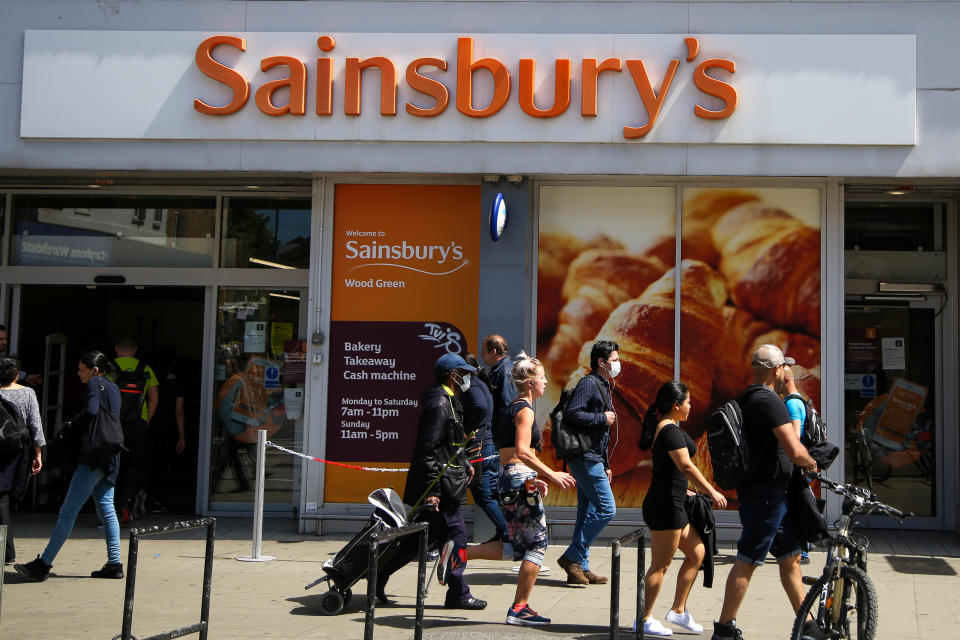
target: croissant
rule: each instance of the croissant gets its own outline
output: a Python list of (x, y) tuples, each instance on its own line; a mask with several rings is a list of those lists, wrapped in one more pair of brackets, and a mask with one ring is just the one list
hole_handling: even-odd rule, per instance
[(820, 231), (806, 225), (782, 210), (755, 202), (748, 202), (731, 210), (718, 219), (712, 230), (712, 238), (720, 256), (719, 269), (727, 279), (733, 305), (751, 311), (760, 319), (780, 327), (804, 331), (815, 337), (820, 337)]
[(728, 306), (723, 309), (723, 339), (714, 367), (713, 406), (717, 406), (739, 395), (752, 380), (751, 355), (762, 344), (775, 344), (800, 365), (807, 368), (819, 367), (821, 354), (819, 341), (805, 334), (776, 329), (754, 317), (750, 312)]
[(557, 327), (557, 312), (563, 304), (562, 290), (568, 266), (581, 252), (590, 247), (622, 248), (622, 244), (603, 235), (599, 235), (589, 241), (585, 241), (568, 233), (543, 231), (539, 234), (538, 268), (537, 334), (542, 338), (551, 335)]
[[(624, 303), (615, 309), (594, 339), (610, 339), (619, 342), (622, 372), (615, 380), (614, 399), (619, 423), (612, 430), (608, 454), (612, 473), (616, 475), (629, 471), (650, 454), (637, 448), (644, 413), (653, 401), (660, 386), (674, 377), (675, 270), (671, 269), (653, 283), (637, 298)], [(682, 304), (680, 318), (684, 338), (680, 346), (681, 369), (690, 381), (692, 409), (688, 424), (697, 425), (691, 435), (698, 437), (705, 416), (709, 410), (715, 357), (721, 340), (723, 323), (722, 308), (728, 295), (722, 276), (708, 265), (699, 261), (683, 260), (680, 265)], [(579, 359), (581, 369), (571, 377), (571, 383), (588, 371), (590, 349), (594, 340), (589, 340), (581, 349)]]
[(711, 233), (718, 219), (733, 208), (747, 202), (759, 200), (758, 196), (746, 191), (723, 189), (709, 189), (698, 194), (684, 203), (682, 223), (683, 258), (699, 260), (716, 267), (719, 261), (719, 255), (715, 247)]
[(659, 260), (642, 257), (622, 250), (600, 249), (589, 249), (582, 253), (570, 264), (563, 287), (563, 296), (567, 301), (559, 314), (559, 323), (544, 360), (545, 369), (557, 380), (565, 380), (577, 366), (577, 358), (581, 347), (595, 335), (613, 310), (621, 303), (638, 296), (667, 269)]

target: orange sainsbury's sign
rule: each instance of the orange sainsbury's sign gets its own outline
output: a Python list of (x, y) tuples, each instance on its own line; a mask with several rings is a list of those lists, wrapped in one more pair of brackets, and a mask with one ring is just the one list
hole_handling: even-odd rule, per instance
[(645, 34), (289, 32), (26, 30), (24, 34), (19, 136), (24, 139), (183, 140), (484, 143), (913, 145), (917, 142), (916, 35), (728, 34)]
[[(499, 114), (514, 94), (523, 113), (532, 118), (555, 118), (567, 112), (573, 100), (574, 66), (572, 58), (554, 58), (554, 84), (550, 106), (537, 106), (548, 103), (551, 96), (537, 95), (535, 80), (537, 59), (519, 58), (517, 78), (513, 79), (507, 63), (495, 57), (477, 58), (474, 54), (474, 37), (458, 37), (455, 61), (439, 57), (418, 57), (407, 64), (402, 77), (408, 88), (423, 98), (425, 105), (409, 100), (403, 106), (407, 114), (421, 118), (434, 118), (446, 112), (451, 103), (450, 86), (455, 87), (454, 105), (459, 114), (480, 120)], [(254, 93), (255, 108), (270, 117), (306, 116), (308, 107), (308, 74), (315, 74), (315, 90), (312, 97), (313, 113), (321, 118), (334, 115), (334, 92), (343, 93), (343, 115), (362, 117), (362, 97), (365, 76), (369, 83), (372, 70), (379, 76), (379, 116), (397, 116), (400, 69), (390, 57), (380, 56), (343, 58), (343, 80), (336, 81), (335, 38), (326, 34), (317, 39), (318, 58), (310, 64), (294, 56), (274, 55), (260, 59), (260, 71), (282, 68), (286, 76), (261, 83)], [(626, 139), (643, 138), (653, 129), (683, 61), (673, 57), (661, 78), (653, 78), (643, 59), (583, 57), (579, 61), (580, 117), (595, 118), (598, 114), (598, 86), (604, 74), (628, 73), (647, 115), (644, 124), (623, 124), (622, 136)], [(738, 92), (730, 81), (737, 70), (732, 59), (701, 56), (699, 39), (687, 36), (685, 60), (695, 86), (709, 106), (696, 103), (692, 111), (695, 118), (718, 120), (730, 117), (737, 108)], [(193, 108), (204, 115), (226, 117), (243, 110), (249, 102), (252, 82), (238, 70), (214, 58), (218, 49), (231, 48), (243, 53), (247, 48), (247, 38), (230, 35), (215, 35), (204, 39), (196, 49), (196, 67), (205, 75), (228, 88), (232, 98), (225, 104), (211, 104), (199, 97), (194, 99)], [(493, 92), (478, 106), (474, 90), (477, 74), (489, 74)]]

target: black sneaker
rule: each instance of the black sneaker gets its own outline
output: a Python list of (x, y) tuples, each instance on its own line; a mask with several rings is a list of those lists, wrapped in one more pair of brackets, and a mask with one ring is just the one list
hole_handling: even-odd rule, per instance
[(828, 640), (831, 636), (820, 628), (818, 624), (813, 619), (807, 619), (804, 624), (801, 635), (801, 640)]
[(39, 555), (33, 560), (25, 564), (15, 564), (14, 567), (18, 574), (31, 581), (41, 581), (46, 580), (52, 567), (43, 562)]
[(116, 579), (120, 579), (124, 578), (123, 566), (122, 563), (106, 563), (101, 569), (91, 572), (91, 577), (95, 578)]
[(736, 625), (736, 620), (732, 620), (726, 623), (714, 622), (714, 631), (711, 640), (743, 640), (742, 632)]

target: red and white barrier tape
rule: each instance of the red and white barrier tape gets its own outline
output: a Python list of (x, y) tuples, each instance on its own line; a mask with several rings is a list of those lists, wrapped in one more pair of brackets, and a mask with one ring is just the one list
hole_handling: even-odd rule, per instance
[[(369, 467), (354, 465), (333, 461), (311, 456), (291, 450), (267, 440), (266, 445), (273, 448), (288, 454), (308, 460), (321, 463), (358, 470), (377, 472), (406, 472), (409, 468), (389, 468)], [(471, 464), (491, 459), (499, 455), (486, 456), (488, 457), (471, 460)]]

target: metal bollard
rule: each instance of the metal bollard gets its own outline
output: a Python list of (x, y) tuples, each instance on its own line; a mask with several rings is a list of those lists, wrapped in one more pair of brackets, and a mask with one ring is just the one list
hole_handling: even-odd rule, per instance
[(201, 618), (198, 623), (152, 636), (142, 640), (169, 640), (198, 632), (200, 640), (206, 640), (209, 629), (209, 617), (212, 588), (212, 573), (214, 554), (215, 526), (215, 518), (205, 517), (192, 521), (177, 522), (140, 529), (131, 529), (126, 577), (121, 634), (115, 636), (114, 640), (131, 640), (135, 589), (140, 537), (157, 534), (202, 527), (206, 527), (206, 537), (203, 582), (201, 597)]
[(623, 546), (635, 540), (638, 545), (637, 593), (635, 621), (636, 625), (635, 638), (644, 638), (642, 619), (645, 602), (645, 583), (644, 578), (645, 570), (645, 548), (648, 532), (646, 528), (642, 527), (611, 542), (612, 552), (610, 624), (610, 640), (619, 640), (619, 613), (621, 578), (621, 551)]
[(256, 474), (253, 519), (252, 556), (241, 556), (236, 560), (248, 562), (262, 562), (273, 561), (275, 557), (261, 555), (264, 497), (265, 469), (265, 458), (267, 431), (262, 429), (257, 432), (257, 445)]
[(404, 536), (418, 534), (420, 538), (418, 550), (418, 573), (417, 596), (414, 640), (423, 640), (423, 625), (424, 601), (426, 594), (426, 558), (428, 527), (428, 523), (414, 523), (395, 529), (389, 529), (380, 533), (375, 533), (371, 535), (368, 557), (367, 586), (367, 599), (364, 624), (364, 640), (372, 640), (374, 631), (374, 618), (376, 602), (376, 587), (378, 571), (379, 547), (380, 545)]

